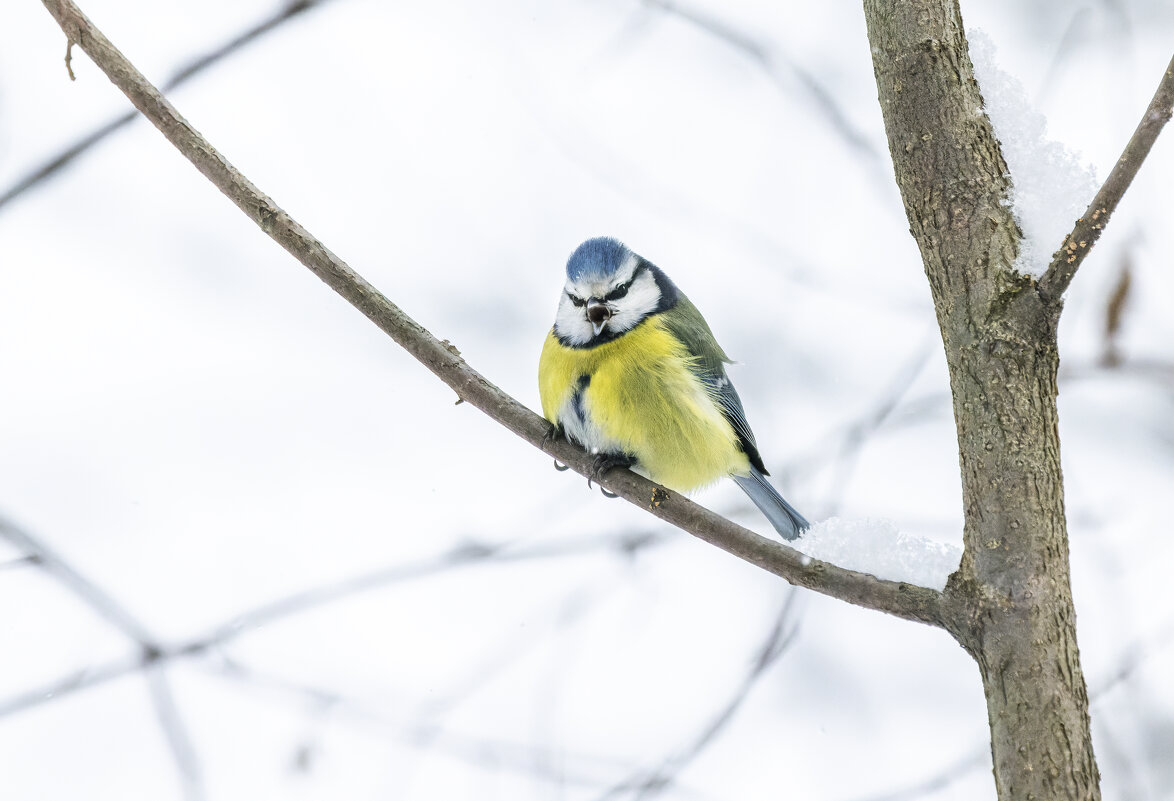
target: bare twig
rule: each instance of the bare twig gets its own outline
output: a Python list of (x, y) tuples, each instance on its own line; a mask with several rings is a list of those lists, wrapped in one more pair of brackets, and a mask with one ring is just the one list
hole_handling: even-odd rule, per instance
[(147, 662), (140, 656), (112, 661), (99, 666), (89, 667), (66, 676), (0, 700), (0, 719), (97, 686), (133, 673), (143, 668)]
[(24, 567), (36, 566), (41, 564), (41, 558), (33, 553), (22, 557), (16, 558), (0, 563), (0, 571)]
[(936, 336), (928, 340), (908, 361), (900, 367), (877, 402), (855, 421), (846, 428), (838, 445), (829, 447), (824, 451), (836, 454), (832, 466), (836, 474), (832, 484), (836, 498), (829, 504), (833, 509), (841, 503), (853, 471), (867, 442), (892, 416), (932, 356), (941, 347)]
[(675, 784), (683, 770), (707, 749), (732, 721), (766, 671), (788, 650), (798, 633), (798, 623), (795, 619), (799, 594), (790, 592), (747, 673), (729, 700), (689, 744), (678, 753), (667, 759), (654, 771), (638, 774), (611, 788), (599, 801), (608, 801), (632, 790), (636, 801), (654, 798)]
[[(161, 665), (180, 658), (198, 656), (220, 647), (258, 627), (360, 593), (401, 582), (427, 577), (449, 570), (480, 564), (523, 561), (611, 551), (629, 556), (641, 549), (666, 542), (663, 536), (634, 533), (605, 538), (594, 537), (560, 542), (546, 542), (524, 548), (488, 545), (472, 542), (460, 545), (444, 553), (416, 562), (379, 569), (342, 581), (305, 590), (244, 611), (214, 627), (206, 634), (172, 646), (140, 645), (138, 655), (75, 672), (36, 688), (0, 700), (0, 718), (94, 687), (154, 665)], [(78, 575), (78, 584), (93, 587), (92, 583)], [(102, 591), (94, 587), (94, 598), (104, 598)], [(0, 535), (12, 530), (0, 525)], [(103, 615), (103, 608), (99, 606), (95, 610)]]
[(593, 537), (559, 542), (542, 542), (526, 547), (512, 548), (507, 545), (472, 542), (463, 543), (442, 554), (415, 562), (382, 568), (317, 587), (304, 590), (242, 612), (213, 630), (205, 640), (210, 644), (220, 644), (244, 632), (296, 614), (374, 589), (431, 576), (454, 569), (488, 563), (499, 564), (604, 552), (608, 550), (625, 553), (665, 542), (664, 537), (647, 537), (636, 540), (632, 535), (621, 535), (610, 538)]
[[(860, 798), (858, 801), (910, 801), (939, 792), (972, 772), (990, 765), (990, 749), (987, 743), (975, 745), (973, 750), (943, 768), (933, 775), (905, 788)], [(1118, 665), (1089, 690), (1090, 701), (1097, 704), (1103, 697), (1131, 679), (1148, 659), (1168, 646), (1174, 638), (1174, 618), (1168, 620), (1147, 639), (1137, 642), (1126, 648), (1118, 661)]]
[(152, 700), (159, 722), (176, 764), (185, 799), (189, 801), (199, 801), (205, 797), (201, 775), (200, 761), (191, 737), (178, 708), (166, 674), (166, 666), (156, 661), (148, 665), (145, 672)]
[(858, 801), (912, 801), (944, 790), (969, 774), (986, 766), (989, 771), (990, 759), (990, 745), (982, 744), (933, 775), (907, 787), (877, 795), (870, 795)]
[(881, 164), (881, 153), (851, 121), (830, 92), (814, 75), (783, 54), (779, 48), (768, 44), (693, 5), (673, 0), (644, 0), (645, 5), (675, 16), (727, 43), (752, 59), (781, 90), (791, 91), (782, 73), (788, 73), (809, 97), (829, 125), (851, 149), (866, 157), (874, 164)]
[(1044, 298), (1054, 302), (1059, 300), (1071, 282), (1078, 268), (1099, 237), (1152, 147), (1162, 129), (1174, 112), (1174, 57), (1172, 57), (1152, 99), (1118, 161), (1084, 213), (1053, 257), (1052, 261), (1039, 283), (1039, 291)]
[(1147, 639), (1136, 642), (1127, 647), (1119, 658), (1117, 666), (1106, 676), (1101, 679), (1090, 691), (1090, 700), (1097, 701), (1131, 679), (1144, 665), (1149, 658), (1168, 647), (1174, 638), (1174, 618), (1169, 619)]
[(1132, 284), (1132, 254), (1127, 248), (1122, 254), (1118, 279), (1106, 303), (1104, 333), (1104, 344), (1101, 357), (1101, 363), (1108, 367), (1118, 366), (1123, 360), (1118, 341), (1123, 322), (1125, 310), (1129, 303)]
[[(473, 765), (502, 769), (545, 781), (596, 790), (605, 784), (604, 776), (630, 767), (629, 763), (605, 756), (593, 756), (560, 750), (557, 755), (559, 761), (571, 763), (569, 768), (555, 772), (543, 770), (540, 766), (551, 763), (556, 755), (544, 746), (499, 740), (492, 740), (448, 730), (438, 731), (430, 724), (419, 725), (391, 718), (368, 701), (335, 690), (267, 674), (235, 661), (227, 661), (220, 665), (207, 665), (203, 667), (231, 680), (288, 695), (308, 703), (319, 710), (326, 710), (364, 725), (365, 729), (375, 728), (392, 740), (406, 747), (432, 752)], [(536, 755), (550, 757), (538, 759)]]
[(1034, 97), (1034, 105), (1043, 106), (1048, 93), (1057, 82), (1057, 77), (1060, 73), (1061, 68), (1065, 66), (1076, 50), (1080, 37), (1085, 35), (1092, 13), (1089, 7), (1083, 6), (1073, 12), (1056, 47), (1048, 66), (1036, 89)]
[(148, 650), (158, 648), (156, 639), (138, 619), (112, 597), (76, 570), (71, 565), (38, 539), (8, 519), (0, 516), (0, 536), (12, 543), (26, 554), (26, 559), (33, 560), (100, 615), (143, 648)]
[[(423, 751), (431, 750), (432, 743), (442, 743), (450, 733), (449, 719), (454, 713), (511, 667), (529, 658), (536, 647), (549, 644), (557, 630), (572, 626), (597, 607), (601, 592), (594, 586), (585, 586), (569, 593), (558, 609), (551, 610), (549, 602), (544, 602), (541, 616), (550, 618), (551, 627), (528, 625), (522, 630), (498, 643), (488, 657), (465, 665), (461, 671), (466, 675), (456, 681), (435, 701), (423, 705), (412, 726), (415, 733), (412, 745)], [(533, 762), (529, 769), (530, 774), (552, 783), (562, 784), (560, 777), (566, 773), (564, 756), (560, 751), (557, 755), (549, 749), (535, 749), (532, 754)], [(609, 775), (614, 771), (600, 771), (600, 777)], [(608, 589), (614, 588), (618, 583), (613, 578)], [(598, 787), (605, 782), (602, 778), (594, 783)], [(546, 710), (554, 704), (540, 704)], [(539, 734), (536, 741), (546, 742)]]
[(1063, 381), (1102, 377), (1108, 373), (1139, 379), (1174, 388), (1174, 362), (1157, 359), (1142, 359), (1132, 358), (1113, 364), (1106, 364), (1101, 361), (1089, 362), (1063, 363), (1058, 377)]
[[(443, 730), (441, 721), (514, 665), (530, 657), (535, 650), (549, 643), (553, 635), (576, 624), (599, 606), (602, 591), (592, 585), (581, 587), (567, 595), (553, 617), (551, 628), (529, 625), (498, 644), (484, 657), (463, 667), (464, 676), (449, 689), (424, 707), (421, 718), (428, 721), (438, 733)], [(550, 602), (543, 601), (543, 611), (549, 612)], [(610, 592), (618, 583), (613, 581)]]
[[(326, 0), (291, 0), (268, 17), (213, 50), (194, 59), (171, 76), (161, 87), (166, 92), (178, 87), (201, 72), (240, 50), (260, 37)], [(0, 194), (0, 209), (59, 172), (109, 136), (138, 117), (138, 112), (131, 111), (114, 119), (85, 135), (59, 153), (30, 171)], [(75, 79), (71, 64), (73, 41), (69, 41), (65, 61), (71, 80)]]
[[(41, 0), (65, 31), (190, 162), (263, 230), (448, 385), (463, 399), (535, 446), (587, 477), (593, 473), (595, 457), (566, 441), (549, 437), (549, 424), (475, 371), (450, 346), (436, 339), (329, 250), (242, 175), (200, 135), (83, 14), (72, 0)], [(728, 552), (796, 584), (865, 607), (940, 627), (955, 612), (938, 591), (889, 581), (809, 559), (793, 549), (761, 537), (627, 470), (611, 470), (601, 482), (607, 489), (651, 513)]]

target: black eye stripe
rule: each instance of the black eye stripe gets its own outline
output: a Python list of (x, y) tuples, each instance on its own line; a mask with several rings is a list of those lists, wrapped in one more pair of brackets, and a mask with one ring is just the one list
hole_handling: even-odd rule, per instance
[[(614, 301), (625, 297), (639, 276), (648, 269), (647, 263), (642, 263), (637, 266), (629, 280), (615, 287), (602, 298), (603, 301)], [(579, 297), (573, 294), (569, 290), (565, 290), (565, 294), (575, 307), (583, 307), (587, 305), (588, 299)]]
[(618, 286), (608, 293), (605, 299), (608, 300), (616, 300), (625, 296), (633, 282), (631, 279), (629, 281)]
[(638, 277), (648, 269), (648, 262), (641, 261), (637, 266), (629, 280), (623, 284), (615, 288), (606, 296), (605, 300), (616, 300), (625, 296)]

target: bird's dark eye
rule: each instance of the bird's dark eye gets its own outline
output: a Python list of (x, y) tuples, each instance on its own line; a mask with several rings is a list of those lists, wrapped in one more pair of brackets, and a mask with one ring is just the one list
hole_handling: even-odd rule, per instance
[(632, 281), (629, 281), (618, 286), (608, 293), (605, 299), (608, 300), (618, 300), (626, 295), (631, 285)]
[(586, 300), (580, 298), (568, 292), (567, 295), (569, 299), (570, 299), (574, 306), (578, 307), (582, 307), (586, 305)]

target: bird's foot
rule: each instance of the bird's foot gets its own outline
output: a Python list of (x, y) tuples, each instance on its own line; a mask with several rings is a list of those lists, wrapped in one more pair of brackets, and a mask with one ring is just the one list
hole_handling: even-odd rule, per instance
[(598, 454), (594, 460), (588, 482), (590, 488), (593, 481), (600, 484), (600, 490), (606, 497), (613, 498), (618, 496), (612, 493), (602, 486), (602, 479), (605, 473), (614, 468), (629, 468), (636, 464), (636, 458), (626, 454)]
[[(549, 443), (558, 438), (564, 436), (564, 431), (562, 427), (557, 425), (550, 425), (541, 442), (541, 448), (544, 452)], [(569, 466), (559, 463), (555, 458), (554, 463), (555, 469), (561, 472), (569, 469)]]
[(561, 426), (554, 424), (550, 424), (547, 429), (542, 439), (540, 447), (544, 450), (551, 441), (564, 435), (564, 431)]

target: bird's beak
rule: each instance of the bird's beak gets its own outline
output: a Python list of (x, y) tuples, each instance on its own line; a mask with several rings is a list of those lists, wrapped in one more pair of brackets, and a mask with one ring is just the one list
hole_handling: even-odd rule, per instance
[(586, 309), (586, 317), (593, 327), (595, 336), (599, 335), (612, 315), (611, 311), (604, 303), (593, 299), (588, 301)]

